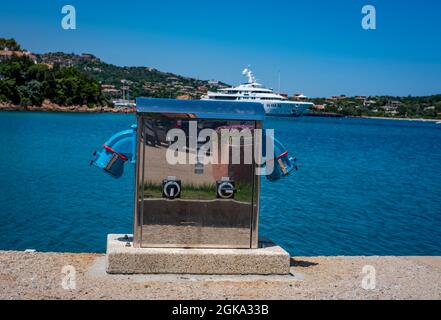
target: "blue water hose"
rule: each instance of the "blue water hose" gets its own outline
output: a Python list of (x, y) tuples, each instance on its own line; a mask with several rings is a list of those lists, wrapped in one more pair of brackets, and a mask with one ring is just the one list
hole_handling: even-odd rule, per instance
[[(130, 129), (119, 132), (113, 135), (109, 140), (104, 143), (103, 148), (100, 152), (95, 152), (91, 165), (94, 165), (102, 169), (114, 178), (120, 178), (124, 171), (125, 162), (136, 163), (136, 145), (137, 125), (132, 125)], [(269, 181), (276, 181), (291, 174), (295, 170), (297, 170), (296, 159), (290, 156), (287, 150), (279, 140), (270, 135), (270, 143), (273, 143), (274, 151), (272, 155), (266, 155), (266, 130), (264, 130), (262, 149), (262, 154), (265, 161), (261, 169), (267, 170), (264, 174)]]
[(124, 171), (124, 164), (127, 162), (134, 164), (136, 163), (136, 133), (137, 125), (132, 125), (130, 129), (119, 132), (115, 134), (103, 144), (103, 148), (101, 151), (93, 153), (95, 158), (91, 161), (91, 165), (94, 165), (102, 169), (114, 178), (120, 178)]

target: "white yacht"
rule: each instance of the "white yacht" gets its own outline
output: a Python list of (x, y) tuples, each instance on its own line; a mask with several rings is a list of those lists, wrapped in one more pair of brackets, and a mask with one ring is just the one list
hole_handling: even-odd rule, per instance
[(259, 102), (263, 104), (266, 114), (276, 116), (301, 116), (306, 111), (313, 106), (313, 103), (299, 100), (307, 98), (305, 96), (301, 95), (298, 101), (290, 101), (287, 97), (274, 93), (272, 89), (269, 89), (258, 83), (251, 70), (247, 68), (243, 70), (243, 75), (248, 76), (248, 82), (235, 87), (219, 89), (217, 92), (208, 92), (207, 95), (201, 97), (202, 100), (231, 100), (238, 101)]

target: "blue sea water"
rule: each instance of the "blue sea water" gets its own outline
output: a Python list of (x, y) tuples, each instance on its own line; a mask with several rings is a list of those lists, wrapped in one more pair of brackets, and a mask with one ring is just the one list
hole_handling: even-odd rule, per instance
[[(284, 247), (293, 255), (441, 255), (441, 124), (417, 122), (364, 119), (304, 118), (267, 118), (266, 127), (276, 129), (276, 135), (298, 159), (299, 170), (293, 177), (274, 183), (262, 179), (260, 233), (273, 239)], [(134, 115), (112, 114), (20, 113), (0, 112), (0, 250), (20, 250), (31, 248), (43, 251), (104, 252), (107, 233), (132, 233), (133, 171), (130, 167), (121, 179), (115, 180), (89, 165), (91, 153), (116, 131), (126, 129), (134, 120)]]

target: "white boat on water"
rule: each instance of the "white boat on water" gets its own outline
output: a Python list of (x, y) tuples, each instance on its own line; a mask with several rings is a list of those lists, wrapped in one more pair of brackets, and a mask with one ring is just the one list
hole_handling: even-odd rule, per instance
[(136, 103), (135, 100), (119, 99), (112, 100), (112, 102), (115, 107), (132, 107), (130, 108), (136, 107)]
[[(251, 70), (247, 68), (243, 70), (243, 75), (248, 76), (248, 82), (235, 87), (219, 89), (217, 92), (209, 92), (200, 99), (205, 100), (226, 100), (254, 102), (259, 102), (263, 104), (266, 114), (276, 116), (301, 116), (314, 105), (313, 103), (304, 101), (291, 101), (286, 97), (273, 92), (273, 90), (265, 87), (257, 82)], [(302, 95), (300, 98), (305, 99), (306, 97)]]

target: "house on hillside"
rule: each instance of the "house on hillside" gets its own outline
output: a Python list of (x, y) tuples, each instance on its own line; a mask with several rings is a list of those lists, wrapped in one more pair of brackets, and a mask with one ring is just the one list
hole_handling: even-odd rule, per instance
[(400, 101), (395, 100), (390, 100), (383, 108), (386, 114), (393, 115), (399, 114), (398, 113), (398, 108), (403, 105), (402, 104)]
[(92, 62), (97, 62), (101, 61), (94, 55), (89, 53), (82, 53), (81, 55), (81, 59)]
[(37, 63), (37, 59), (35, 55), (27, 51), (16, 51), (8, 50), (7, 48), (4, 50), (0, 50), (0, 62), (6, 61), (10, 59), (14, 56), (21, 57), (25, 56), (32, 60), (35, 63)]
[(298, 101), (299, 101), (307, 99), (307, 95), (306, 97), (303, 93), (295, 93), (293, 96), (293, 100)]
[(101, 90), (103, 93), (114, 94), (119, 94), (120, 92), (121, 91), (114, 86), (116, 85), (112, 85), (102, 84), (101, 86)]
[(374, 100), (365, 99), (363, 102), (363, 106), (366, 107), (370, 107), (372, 105), (376, 104), (376, 101)]
[(326, 108), (326, 104), (316, 104), (318, 105), (314, 105), (312, 108), (312, 109), (320, 111), (324, 111)]

